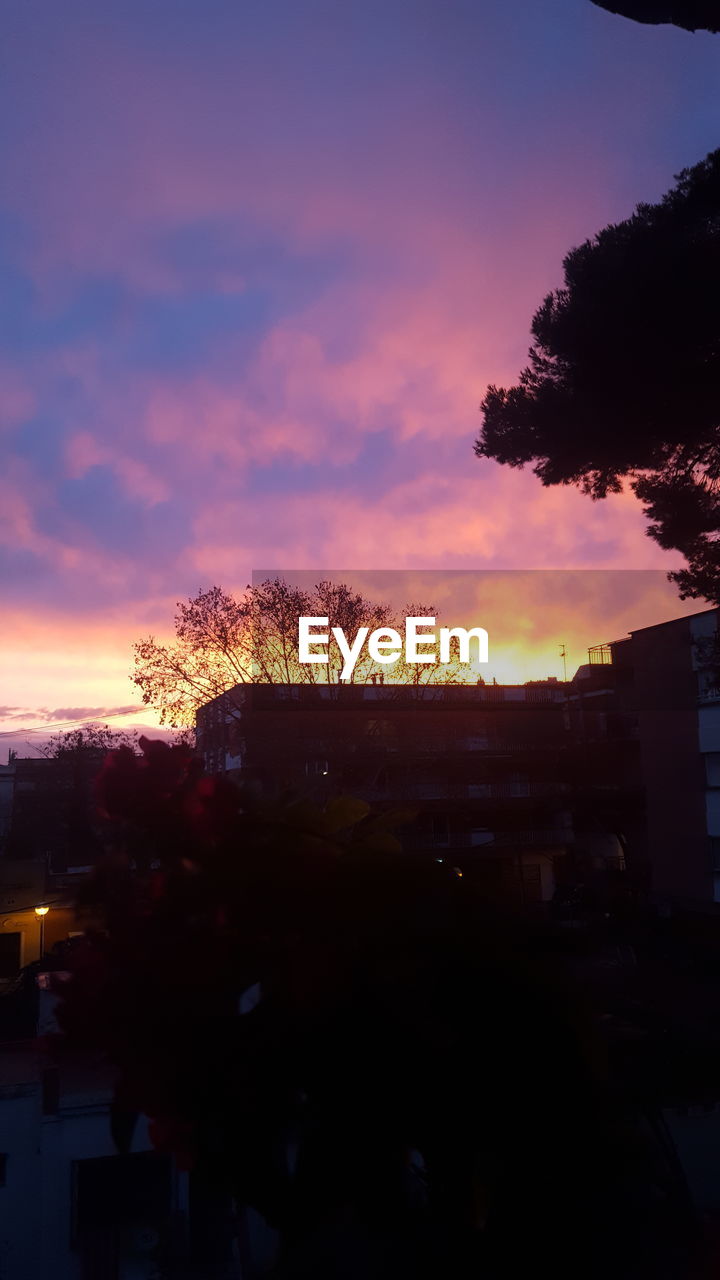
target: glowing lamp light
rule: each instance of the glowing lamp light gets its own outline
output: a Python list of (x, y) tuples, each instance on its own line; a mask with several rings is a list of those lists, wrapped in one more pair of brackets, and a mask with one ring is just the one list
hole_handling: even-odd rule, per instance
[(45, 953), (45, 917), (49, 911), (49, 906), (45, 905), (40, 905), (35, 907), (35, 913), (39, 920), (40, 933), (39, 944), (40, 960), (42, 960)]

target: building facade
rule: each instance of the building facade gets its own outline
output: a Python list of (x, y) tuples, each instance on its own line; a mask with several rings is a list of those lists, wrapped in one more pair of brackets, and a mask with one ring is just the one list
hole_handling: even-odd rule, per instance
[(263, 684), (243, 687), (211, 702), (197, 714), (197, 743), (209, 772), (224, 772), (268, 794), (285, 792), (309, 796), (322, 803), (333, 794), (348, 793), (367, 801), (376, 809), (399, 807), (418, 814), (403, 830), (407, 850), (446, 860), (463, 872), (483, 881), (494, 894), (526, 903), (548, 901), (554, 893), (558, 864), (573, 843), (567, 769), (567, 701), (564, 686), (555, 680), (519, 686), (468, 685), (413, 687), (387, 684), (290, 686)]
[(653, 893), (660, 904), (709, 904), (720, 901), (720, 682), (716, 678), (715, 640), (718, 623), (718, 610), (711, 610), (632, 632), (630, 639), (643, 784), (646, 798), (647, 838), (652, 870)]
[(575, 780), (576, 806), (595, 807), (604, 828), (616, 830), (634, 868), (642, 870), (650, 897), (662, 908), (709, 906), (720, 901), (720, 651), (717, 644), (718, 611), (714, 609), (632, 631), (628, 637), (590, 651), (591, 661), (577, 672), (570, 686), (571, 727), (577, 751)]
[(523, 685), (398, 686), (378, 684), (335, 686), (242, 685), (203, 707), (197, 715), (197, 743), (209, 772), (226, 774), (267, 791), (284, 789), (322, 799), (345, 790), (377, 807), (404, 806), (419, 814), (404, 832), (407, 849), (446, 858), (517, 901), (548, 901), (571, 865), (575, 876), (586, 880), (596, 871), (624, 873), (634, 892), (663, 907), (720, 903), (720, 650), (717, 609), (632, 631), (628, 637), (590, 650), (587, 661), (566, 684), (551, 680)]

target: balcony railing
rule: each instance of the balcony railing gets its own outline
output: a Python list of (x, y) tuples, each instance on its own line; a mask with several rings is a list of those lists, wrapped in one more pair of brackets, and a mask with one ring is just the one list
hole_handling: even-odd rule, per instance
[(405, 786), (398, 784), (391, 789), (401, 791), (417, 799), (459, 800), (470, 799), (505, 800), (543, 798), (565, 793), (569, 790), (566, 783), (544, 782), (514, 782), (462, 783), (446, 783), (440, 782), (409, 783)]
[(414, 847), (432, 851), (445, 858), (451, 857), (453, 852), (466, 852), (471, 849), (480, 856), (507, 853), (517, 849), (534, 848), (564, 848), (574, 840), (574, 832), (569, 828), (545, 829), (536, 828), (523, 830), (494, 832), (492, 840), (478, 839), (477, 832), (469, 832), (450, 833), (447, 839), (440, 840), (422, 836), (419, 841), (414, 842)]
[(531, 741), (504, 740), (480, 738), (430, 737), (425, 740), (419, 737), (368, 735), (353, 739), (347, 736), (303, 737), (302, 748), (307, 754), (334, 753), (339, 755), (376, 756), (388, 753), (405, 756), (421, 756), (434, 759), (472, 755), (492, 757), (549, 752), (557, 752), (567, 745), (566, 739), (554, 738)]
[(567, 826), (554, 829), (533, 829), (518, 831), (496, 832), (495, 837), (495, 844), (502, 846), (564, 846), (572, 842), (574, 838), (573, 830)]

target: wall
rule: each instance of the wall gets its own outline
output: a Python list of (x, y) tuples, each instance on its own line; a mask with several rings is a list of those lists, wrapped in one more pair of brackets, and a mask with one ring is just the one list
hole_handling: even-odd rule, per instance
[(648, 848), (652, 866), (652, 891), (658, 901), (713, 902), (713, 873), (708, 841), (704, 761), (701, 753), (697, 677), (694, 667), (694, 619), (680, 619), (632, 633), (632, 649), (641, 749), (641, 764), (647, 799)]
[[(12, 912), (0, 915), (0, 927), (4, 932), (21, 933), (21, 967), (32, 963), (40, 958), (41, 921), (32, 908), (25, 911)], [(51, 907), (45, 918), (44, 931), (44, 948), (46, 955), (56, 942), (66, 939), (69, 933), (76, 929), (74, 913), (72, 909)]]
[[(34, 1276), (63, 1280), (81, 1280), (81, 1257), (77, 1249), (71, 1247), (74, 1161), (115, 1156), (108, 1114), (109, 1091), (106, 1080), (93, 1082), (93, 1070), (86, 1071), (77, 1086), (63, 1089), (57, 1114), (43, 1114), (37, 1064), (22, 1071), (19, 1063), (17, 1075), (27, 1077), (19, 1083), (0, 1083), (0, 1151), (7, 1154), (6, 1185), (0, 1188), (0, 1277), (4, 1280), (31, 1280)], [(183, 1174), (174, 1176), (174, 1209), (180, 1213), (187, 1212), (187, 1177)], [(150, 1150), (146, 1121), (141, 1117), (133, 1139), (132, 1152), (141, 1152)], [(154, 1263), (150, 1254), (132, 1273), (135, 1280), (153, 1275)], [(5, 1078), (12, 1069), (7, 1054), (2, 1066)]]

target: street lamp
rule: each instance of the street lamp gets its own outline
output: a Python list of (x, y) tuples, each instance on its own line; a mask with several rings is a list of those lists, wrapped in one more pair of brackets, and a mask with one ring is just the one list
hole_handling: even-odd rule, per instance
[(48, 905), (41, 905), (34, 908), (36, 916), (39, 918), (40, 928), (40, 955), (39, 957), (41, 961), (44, 954), (44, 935), (45, 917), (48, 913), (49, 909)]

